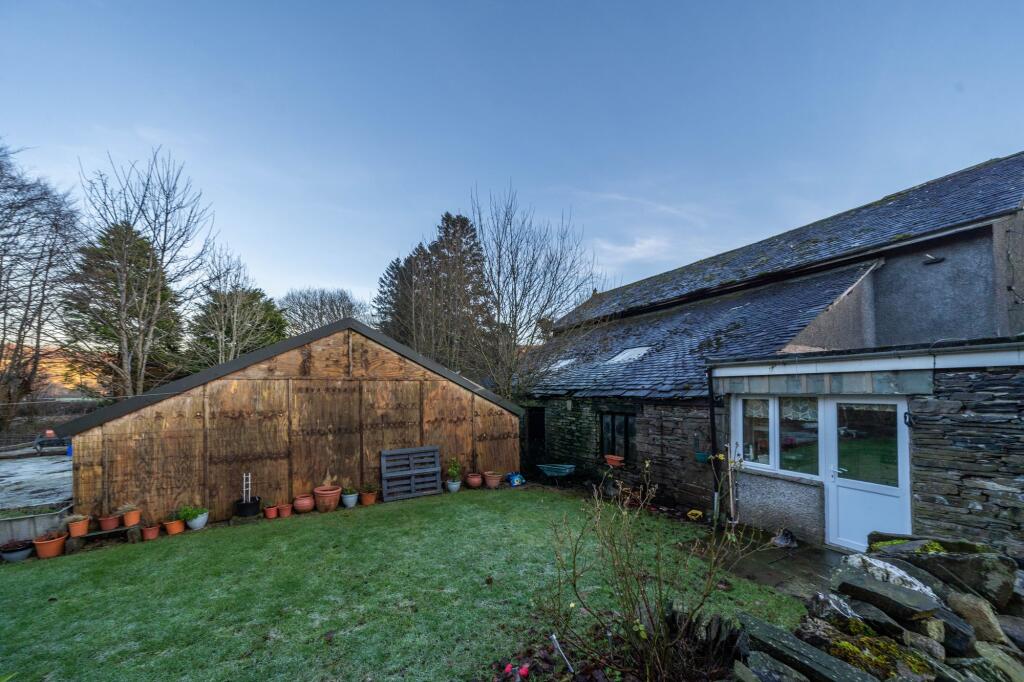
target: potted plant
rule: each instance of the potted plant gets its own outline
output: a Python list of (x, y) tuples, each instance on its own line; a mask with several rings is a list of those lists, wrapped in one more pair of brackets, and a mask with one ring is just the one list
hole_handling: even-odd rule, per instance
[(200, 507), (186, 506), (180, 508), (178, 512), (178, 518), (184, 521), (191, 530), (200, 530), (204, 528), (208, 520), (209, 514), (207, 509)]
[(313, 510), (315, 504), (314, 497), (310, 494), (301, 494), (296, 497), (293, 502), (293, 508), (296, 513), (306, 513)]
[(342, 490), (342, 495), (341, 497), (344, 508), (351, 508), (355, 507), (358, 501), (358, 492), (355, 488), (347, 487)]
[(149, 541), (157, 539), (159, 535), (160, 525), (154, 522), (151, 519), (147, 518), (142, 521), (142, 537), (143, 541)]
[(314, 488), (314, 492), (316, 507), (318, 512), (325, 513), (333, 511), (337, 508), (341, 493), (341, 487), (336, 485), (322, 485)]
[(360, 504), (368, 506), (376, 503), (378, 488), (373, 484), (366, 484), (361, 488), (359, 495)]
[(120, 524), (121, 519), (120, 515), (114, 514), (115, 515), (102, 516), (98, 518), (98, 521), (101, 531), (108, 531), (116, 529)]
[(474, 488), (479, 488), (482, 483), (482, 476), (478, 473), (475, 472), (467, 474), (466, 478), (466, 482), (469, 487)]
[(68, 532), (70, 537), (80, 537), (87, 534), (90, 517), (79, 514), (71, 514), (63, 520), (67, 526)]
[(176, 513), (171, 513), (163, 523), (164, 529), (168, 535), (175, 535), (181, 533), (185, 530), (185, 522), (178, 517)]
[(289, 517), (292, 515), (292, 511), (293, 507), (291, 503), (283, 503), (278, 505), (277, 504), (278, 514), (281, 518)]
[(65, 542), (68, 535), (59, 531), (54, 530), (37, 537), (32, 541), (38, 558), (45, 559), (56, 557), (63, 554)]
[(32, 541), (26, 540), (18, 540), (14, 539), (0, 545), (0, 558), (8, 562), (18, 562), (24, 560), (31, 554), (33, 547)]
[(276, 519), (278, 516), (278, 507), (272, 502), (268, 502), (264, 508), (264, 515), (266, 519)]
[(604, 458), (609, 467), (616, 468), (622, 467), (624, 464), (624, 457), (612, 454), (605, 454)]
[(141, 512), (136, 505), (130, 503), (123, 505), (116, 510), (116, 513), (122, 514), (122, 521), (125, 527), (133, 526), (139, 524), (141, 519)]
[(491, 471), (485, 471), (483, 475), (486, 486), (490, 489), (495, 489), (499, 487), (502, 477), (499, 473)]
[(451, 458), (448, 465), (448, 479), (446, 483), (447, 488), (450, 493), (458, 492), (461, 486), (461, 480), (460, 475), (461, 471), (461, 467), (457, 459)]
[(234, 504), (234, 515), (238, 517), (252, 517), (260, 514), (262, 507), (260, 496), (252, 495), (252, 486), (251, 473), (246, 472), (242, 476), (241, 497)]

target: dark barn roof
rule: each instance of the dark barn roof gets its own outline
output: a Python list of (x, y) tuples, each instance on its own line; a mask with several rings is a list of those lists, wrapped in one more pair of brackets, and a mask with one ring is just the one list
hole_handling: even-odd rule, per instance
[[(532, 393), (537, 396), (681, 398), (707, 395), (705, 358), (724, 354), (762, 355), (776, 352), (789, 342), (817, 316), (858, 282), (873, 267), (873, 261), (710, 298), (643, 315), (612, 320), (571, 332), (555, 360), (575, 360), (551, 372)], [(630, 362), (612, 363), (606, 362), (627, 348), (650, 347), (641, 357)]]
[(1008, 214), (1020, 209), (1024, 198), (1024, 151), (1013, 155), (992, 160), (888, 196), (874, 202), (734, 250), (719, 254), (665, 273), (598, 294), (558, 321), (558, 329), (588, 321), (633, 312), (702, 294), (713, 294), (715, 289), (870, 251), (906, 240)]
[(239, 357), (234, 360), (210, 367), (181, 379), (159, 386), (146, 393), (126, 399), (55, 427), (56, 433), (61, 436), (71, 436), (109, 421), (228, 375), (255, 364), (344, 330), (353, 330), (415, 363), (520, 416), (524, 413), (521, 407), (493, 393), (464, 377), (419, 354), (410, 348), (352, 318), (351, 317), (287, 339)]

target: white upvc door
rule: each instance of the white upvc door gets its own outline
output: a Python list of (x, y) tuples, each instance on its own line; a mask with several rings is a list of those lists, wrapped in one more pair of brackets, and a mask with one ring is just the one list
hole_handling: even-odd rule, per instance
[(908, 430), (904, 422), (907, 402), (903, 399), (857, 398), (825, 398), (822, 416), (824, 478), (826, 494), (827, 543), (862, 551), (867, 548), (867, 535), (872, 531), (911, 533), (909, 445)]

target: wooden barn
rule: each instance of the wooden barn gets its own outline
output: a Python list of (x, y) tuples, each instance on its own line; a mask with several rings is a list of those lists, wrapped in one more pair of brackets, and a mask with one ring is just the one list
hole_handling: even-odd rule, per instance
[(464, 472), (490, 470), (505, 472), (519, 470), (519, 407), (354, 320), (345, 320), (281, 342), (105, 408), (59, 427), (58, 434), (73, 437), (73, 494), (76, 513), (104, 514), (127, 502), (139, 505), (146, 515), (158, 520), (184, 504), (209, 507), (212, 521), (229, 518), (240, 491), (243, 473), (252, 473), (252, 492), (267, 501), (283, 502), (329, 481), (343, 486), (380, 485), (380, 451), (417, 446), (438, 446), (443, 466), (452, 456), (460, 461)]

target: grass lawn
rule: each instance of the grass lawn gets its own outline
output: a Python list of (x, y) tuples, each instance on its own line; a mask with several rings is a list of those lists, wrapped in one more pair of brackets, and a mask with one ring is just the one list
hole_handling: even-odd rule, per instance
[[(551, 525), (554, 520), (578, 515), (583, 501), (569, 493), (534, 488), (525, 490), (471, 491), (319, 515), (313, 514), (237, 527), (215, 527), (150, 543), (114, 546), (47, 561), (32, 561), (0, 567), (0, 675), (17, 672), (16, 680), (196, 679), (201, 680), (276, 679), (468, 679), (494, 660), (541, 640), (549, 630), (534, 615), (533, 602), (544, 599), (545, 587), (553, 572)], [(797, 601), (738, 579), (734, 590), (717, 594), (716, 608), (728, 612), (741, 608), (784, 625), (793, 625), (804, 609)], [(691, 536), (694, 527), (671, 520), (656, 520), (682, 541)]]

